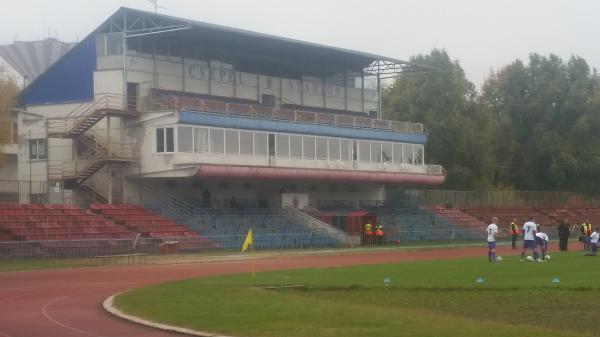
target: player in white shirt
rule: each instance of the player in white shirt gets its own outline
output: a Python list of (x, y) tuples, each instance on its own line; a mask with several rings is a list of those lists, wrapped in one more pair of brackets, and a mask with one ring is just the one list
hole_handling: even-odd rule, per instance
[(497, 217), (493, 217), (492, 220), (491, 224), (488, 225), (486, 230), (488, 246), (488, 256), (489, 262), (496, 262), (496, 255), (495, 251), (496, 245), (496, 236), (498, 232), (498, 228), (496, 224), (497, 220), (498, 220)]
[(537, 256), (535, 236), (537, 225), (533, 221), (533, 217), (529, 217), (527, 222), (525, 222), (522, 229), (523, 237), (523, 249), (521, 255), (521, 261), (523, 261), (525, 256), (525, 252), (527, 248), (531, 248), (533, 255), (534, 259), (537, 260)]
[(545, 261), (545, 258), (548, 246), (548, 241), (549, 239), (547, 234), (542, 232), (541, 231), (541, 226), (538, 225), (538, 232), (535, 234), (536, 244), (537, 245), (541, 247), (541, 260), (539, 261)]
[(600, 228), (597, 227), (594, 232), (590, 235), (590, 244), (592, 251), (593, 256), (597, 255), (598, 247), (598, 242), (600, 238)]

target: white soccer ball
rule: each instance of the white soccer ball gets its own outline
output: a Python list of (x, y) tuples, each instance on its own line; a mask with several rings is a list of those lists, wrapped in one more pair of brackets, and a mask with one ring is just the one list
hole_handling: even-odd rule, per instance
[(504, 259), (500, 256), (497, 256), (496, 259), (497, 262), (500, 262)]
[(534, 261), (534, 258), (531, 256), (527, 256), (526, 259), (528, 261)]
[(551, 260), (551, 259), (550, 255), (545, 255), (545, 260)]

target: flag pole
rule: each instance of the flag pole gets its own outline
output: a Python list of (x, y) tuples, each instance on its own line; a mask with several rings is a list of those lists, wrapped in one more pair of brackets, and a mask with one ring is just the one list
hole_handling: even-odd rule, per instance
[(255, 262), (254, 249), (254, 245), (253, 243), (251, 247), (252, 263), (252, 275), (254, 279), (255, 277), (255, 268), (256, 270)]

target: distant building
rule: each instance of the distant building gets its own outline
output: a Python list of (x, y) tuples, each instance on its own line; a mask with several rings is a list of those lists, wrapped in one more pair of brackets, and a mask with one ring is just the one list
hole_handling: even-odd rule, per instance
[(15, 41), (14, 43), (6, 45), (0, 45), (0, 67), (4, 67), (15, 80), (20, 87), (25, 87), (45, 71), (75, 45), (74, 43), (65, 43), (53, 38), (49, 38), (38, 41)]
[(14, 180), (40, 182), (40, 190), (29, 191), (21, 188), (13, 197), (20, 202), (85, 202), (101, 200), (110, 203), (133, 203), (169, 206), (176, 200), (204, 207), (280, 207), (317, 208), (332, 205), (367, 205), (384, 201), (387, 186), (438, 185), (446, 179), (442, 166), (426, 164), (424, 147), (427, 137), (422, 124), (381, 119), (379, 80), (407, 72), (430, 70), (420, 65), (387, 57), (125, 8), (121, 8), (41, 75), (34, 66), (36, 58), (28, 55), (28, 66), (14, 68), (33, 79), (20, 96), (20, 108), (15, 121), (18, 125), (16, 158), (0, 170), (0, 176), (14, 175)]

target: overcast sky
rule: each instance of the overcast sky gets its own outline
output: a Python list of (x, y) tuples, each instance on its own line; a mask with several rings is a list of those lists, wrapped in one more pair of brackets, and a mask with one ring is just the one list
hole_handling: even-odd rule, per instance
[[(600, 68), (600, 0), (454, 0), (450, 1), (436, 0), (294, 0), (159, 0), (160, 13), (352, 49), (408, 60), (412, 55), (429, 52), (432, 48), (445, 48), (453, 59), (458, 59), (472, 82), (480, 85), (491, 69), (497, 69), (511, 62), (516, 58), (525, 59), (531, 51), (543, 54), (554, 53), (566, 59), (574, 54), (584, 57), (592, 67)], [(153, 5), (146, 0), (1, 0), (0, 44), (7, 44), (15, 40), (34, 40), (50, 36), (66, 41), (82, 39), (121, 6), (153, 11)]]

